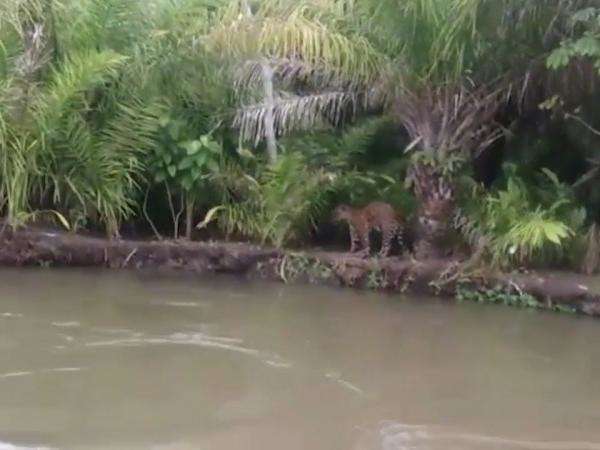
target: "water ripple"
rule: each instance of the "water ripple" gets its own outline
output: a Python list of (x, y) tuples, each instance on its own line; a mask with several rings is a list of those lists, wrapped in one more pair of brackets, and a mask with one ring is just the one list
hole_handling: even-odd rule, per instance
[(34, 447), (24, 446), (19, 446), (15, 445), (5, 442), (0, 441), (0, 450), (51, 450), (51, 448), (49, 447), (40, 447), (38, 446)]
[(393, 422), (384, 422), (379, 430), (379, 438), (382, 450), (435, 450), (439, 449), (450, 450), (463, 450), (467, 448), (473, 448), (478, 450), (503, 448), (513, 450), (519, 449), (528, 450), (600, 450), (600, 443), (580, 441), (554, 441), (550, 442), (542, 441), (508, 439), (500, 437), (466, 433), (454, 433), (422, 425), (410, 425)]
[(218, 336), (213, 336), (202, 333), (179, 333), (158, 337), (136, 337), (90, 342), (84, 345), (88, 347), (115, 347), (122, 346), (135, 347), (149, 345), (189, 345), (198, 346), (206, 348), (215, 348), (239, 353), (254, 357), (258, 359), (265, 364), (272, 367), (283, 368), (288, 368), (292, 367), (292, 363), (283, 359), (279, 355), (243, 346), (244, 341), (242, 339)]

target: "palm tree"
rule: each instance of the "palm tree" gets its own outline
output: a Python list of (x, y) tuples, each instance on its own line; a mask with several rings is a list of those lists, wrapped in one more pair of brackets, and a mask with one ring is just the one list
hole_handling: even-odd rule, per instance
[[(541, 102), (540, 93), (548, 92), (549, 81), (545, 65), (546, 56), (562, 34), (570, 12), (582, 5), (583, 1), (473, 0), (410, 0), (398, 4), (390, 0), (373, 10), (388, 23), (391, 16), (396, 19), (395, 27), (386, 33), (390, 36), (397, 36), (405, 44), (400, 46), (395, 57), (405, 64), (393, 115), (409, 134), (412, 144), (406, 149), (412, 160), (408, 181), (419, 201), (420, 242), (416, 247), (423, 256), (437, 248), (435, 237), (445, 233), (453, 216), (456, 187), (453, 179), (460, 169), (502, 136), (502, 128), (496, 121), (498, 112), (511, 102), (521, 109), (526, 106), (535, 107)], [(540, 83), (547, 88), (539, 90)]]
[(257, 144), (263, 140), (267, 141), (268, 158), (272, 164), (276, 158), (275, 137), (297, 131), (327, 126), (338, 126), (354, 118), (358, 111), (380, 107), (386, 99), (383, 80), (389, 75), (389, 60), (374, 48), (366, 38), (357, 34), (345, 33), (335, 22), (343, 19), (345, 12), (339, 10), (339, 2), (333, 1), (313, 2), (273, 1), (260, 2), (254, 13), (247, 2), (236, 2), (222, 13), (220, 26), (213, 30), (209, 37), (213, 50), (229, 57), (236, 72), (235, 90), (240, 102), (233, 123), (240, 131), (241, 139)]
[[(141, 170), (139, 155), (142, 139), (124, 139), (122, 132), (132, 133), (122, 125), (130, 123), (132, 109), (116, 97), (118, 81), (126, 71), (126, 56), (118, 51), (125, 52), (129, 43), (113, 38), (119, 28), (129, 29), (141, 12), (138, 2), (88, 0), (84, 2), (58, 2), (54, 0), (7, 0), (0, 12), (0, 68), (0, 199), (9, 224), (17, 225), (35, 216), (42, 210), (52, 209), (66, 224), (65, 215), (74, 222), (95, 217), (105, 225), (110, 236), (116, 234), (121, 220), (133, 212), (136, 176)], [(139, 118), (133, 120), (142, 131), (144, 121)]]
[(396, 62), (398, 73), (395, 101), (391, 112), (392, 116), (407, 132), (411, 142), (405, 151), (411, 159), (407, 182), (412, 189), (419, 203), (419, 226), (417, 251), (423, 257), (435, 249), (436, 236), (443, 235), (453, 213), (455, 194), (454, 176), (460, 168), (501, 136), (500, 128), (495, 120), (502, 98), (497, 87), (491, 87), (491, 81), (480, 75), (478, 66), (486, 50), (486, 41), (478, 27), (478, 22), (486, 11), (486, 0), (410, 0), (402, 2), (384, 0), (375, 7), (375, 2), (363, 2), (363, 17), (372, 17), (362, 22), (371, 36), (378, 36), (380, 48)]
[[(306, 1), (299, 4), (282, 0), (271, 0), (255, 5), (236, 1), (222, 16), (223, 25), (212, 32), (210, 38), (215, 50), (230, 56), (237, 68), (236, 90), (241, 103), (234, 120), (242, 139), (258, 143), (266, 138), (271, 162), (275, 159), (275, 137), (295, 131), (342, 124), (355, 117), (357, 112), (378, 109), (390, 112), (413, 140), (407, 151), (413, 161), (408, 180), (421, 204), (420, 212), (423, 242), (429, 245), (436, 228), (444, 228), (453, 209), (455, 189), (453, 179), (457, 171), (501, 136), (501, 128), (495, 118), (504, 101), (515, 100), (517, 92), (529, 93), (533, 72), (544, 65), (543, 51), (560, 31), (565, 13), (581, 2), (550, 0), (539, 2), (524, 0), (384, 0), (355, 2), (350, 0)], [(518, 60), (520, 71), (515, 71), (515, 54), (508, 46), (517, 44), (522, 47), (518, 53), (534, 62), (528, 65)]]

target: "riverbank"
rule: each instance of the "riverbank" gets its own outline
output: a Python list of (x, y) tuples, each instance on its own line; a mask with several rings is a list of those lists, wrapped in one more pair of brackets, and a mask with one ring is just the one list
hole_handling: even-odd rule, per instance
[(297, 252), (280, 250), (242, 243), (210, 242), (109, 240), (44, 229), (24, 228), (16, 231), (5, 229), (0, 238), (0, 266), (50, 266), (105, 267), (116, 269), (164, 268), (191, 271), (198, 273), (227, 273), (286, 282), (308, 282), (318, 284), (332, 284), (364, 289), (374, 289), (403, 293), (430, 294), (452, 298), (574, 312), (600, 317), (600, 293), (593, 292), (576, 273), (566, 277), (545, 273), (524, 273), (510, 274), (494, 272), (465, 272), (463, 264), (458, 259), (435, 259), (422, 261), (406, 258), (363, 259), (346, 253), (318, 251)]

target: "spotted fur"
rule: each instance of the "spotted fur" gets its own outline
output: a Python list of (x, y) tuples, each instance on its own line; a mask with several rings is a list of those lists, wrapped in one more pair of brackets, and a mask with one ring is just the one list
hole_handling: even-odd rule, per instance
[(334, 218), (338, 221), (345, 221), (349, 224), (351, 245), (350, 252), (363, 254), (365, 256), (371, 253), (370, 234), (372, 230), (376, 230), (382, 233), (382, 244), (379, 256), (384, 257), (389, 256), (393, 240), (396, 238), (402, 247), (402, 222), (400, 218), (396, 213), (391, 205), (381, 202), (373, 202), (362, 208), (353, 208), (347, 205), (341, 205), (337, 207), (334, 213)]

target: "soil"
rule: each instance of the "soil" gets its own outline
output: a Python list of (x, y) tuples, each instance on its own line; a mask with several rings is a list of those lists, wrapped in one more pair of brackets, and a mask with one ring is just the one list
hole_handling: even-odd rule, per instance
[(542, 273), (523, 273), (511, 274), (492, 272), (466, 275), (461, 271), (462, 261), (451, 258), (440, 258), (417, 261), (411, 258), (362, 258), (346, 253), (323, 251), (292, 252), (257, 246), (245, 243), (170, 241), (110, 240), (47, 229), (25, 228), (15, 231), (5, 228), (0, 237), (0, 266), (62, 266), (128, 268), (132, 269), (157, 268), (186, 270), (198, 273), (215, 273), (220, 272), (285, 281), (309, 282), (422, 294), (434, 294), (447, 297), (455, 297), (459, 286), (476, 291), (499, 287), (507, 292), (530, 295), (539, 301), (542, 307), (553, 308), (560, 306), (588, 315), (600, 316), (600, 295), (593, 293), (577, 274), (568, 277)]

